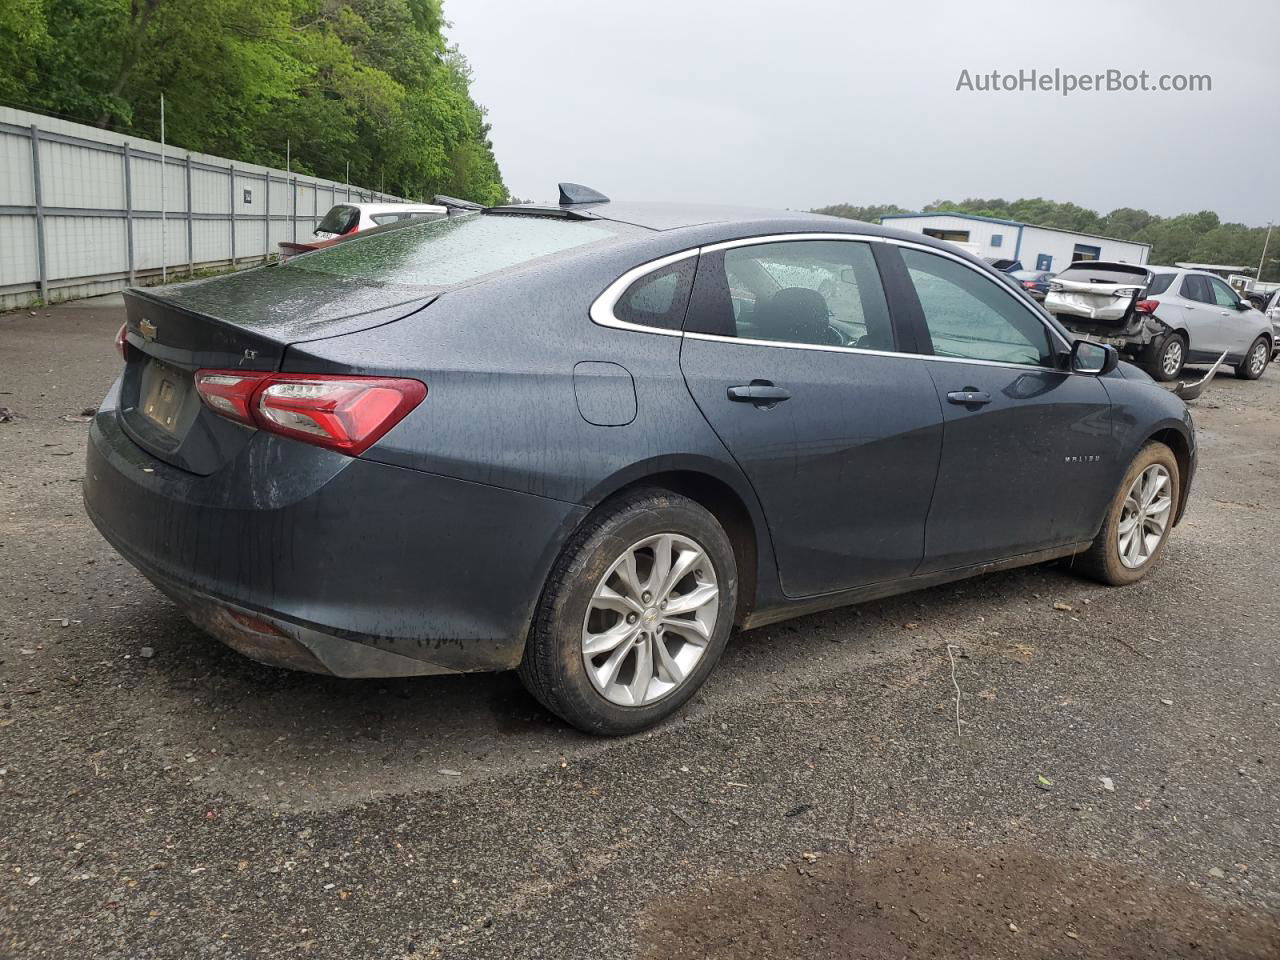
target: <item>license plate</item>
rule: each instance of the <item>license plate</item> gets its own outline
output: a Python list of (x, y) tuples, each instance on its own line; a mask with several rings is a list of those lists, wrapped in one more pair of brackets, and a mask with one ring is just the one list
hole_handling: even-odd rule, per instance
[(184, 396), (184, 391), (175, 375), (158, 367), (154, 372), (142, 405), (142, 412), (146, 417), (169, 433), (173, 433)]

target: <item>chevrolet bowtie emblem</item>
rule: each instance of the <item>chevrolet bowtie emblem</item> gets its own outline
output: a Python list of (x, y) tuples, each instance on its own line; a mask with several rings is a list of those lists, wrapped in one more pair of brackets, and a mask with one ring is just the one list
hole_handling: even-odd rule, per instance
[(143, 318), (138, 325), (138, 331), (146, 341), (154, 341), (157, 333), (157, 327), (147, 319)]

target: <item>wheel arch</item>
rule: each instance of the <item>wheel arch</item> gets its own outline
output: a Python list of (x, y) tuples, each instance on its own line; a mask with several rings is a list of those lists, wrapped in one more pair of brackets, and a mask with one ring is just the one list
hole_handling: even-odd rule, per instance
[(1179, 500), (1174, 520), (1175, 526), (1181, 521), (1189, 498), (1193, 466), (1192, 442), (1182, 426), (1167, 425), (1156, 430), (1144, 439), (1143, 445), (1150, 442), (1158, 442), (1167, 446), (1172, 450), (1179, 469)]
[(635, 489), (658, 487), (689, 498), (713, 514), (729, 536), (738, 566), (738, 606), (734, 621), (740, 624), (756, 608), (762, 585), (776, 578), (773, 549), (766, 522), (754, 492), (742, 477), (716, 461), (700, 457), (663, 457), (635, 464), (615, 474), (594, 488), (583, 501), (590, 507), (589, 516), (606, 503)]

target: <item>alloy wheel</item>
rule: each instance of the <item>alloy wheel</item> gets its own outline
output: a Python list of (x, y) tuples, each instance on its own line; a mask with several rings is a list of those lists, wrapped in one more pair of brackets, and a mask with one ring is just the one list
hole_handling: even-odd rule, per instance
[(1133, 482), (1123, 503), (1117, 531), (1117, 546), (1121, 562), (1130, 569), (1136, 569), (1147, 563), (1157, 550), (1167, 531), (1171, 517), (1172, 499), (1172, 479), (1167, 468), (1161, 464), (1153, 464), (1145, 469)]
[(1164, 351), (1162, 359), (1162, 368), (1165, 375), (1172, 377), (1179, 372), (1183, 364), (1183, 349), (1181, 339), (1174, 337), (1169, 342)]
[(645, 538), (629, 547), (615, 560), (593, 590), (582, 628), (582, 656), (591, 684), (607, 700), (620, 706), (643, 707), (670, 694), (690, 676), (708, 648), (718, 615), (720, 591), (714, 568), (704, 548), (689, 537), (665, 532)]
[(1249, 370), (1250, 374), (1256, 377), (1261, 375), (1266, 365), (1268, 357), (1268, 348), (1266, 342), (1259, 342), (1252, 351), (1249, 358)]

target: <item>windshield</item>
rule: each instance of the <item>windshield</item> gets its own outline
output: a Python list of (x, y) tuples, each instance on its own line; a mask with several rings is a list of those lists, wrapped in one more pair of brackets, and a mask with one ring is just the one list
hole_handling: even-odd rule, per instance
[(282, 269), (293, 269), (385, 283), (437, 286), (453, 285), (573, 248), (614, 238), (618, 234), (597, 220), (590, 223), (547, 217), (474, 214), (407, 225), (401, 228), (355, 238), (289, 261)]
[(358, 208), (346, 205), (336, 205), (330, 209), (317, 226), (316, 231), (334, 234), (344, 234), (353, 229), (358, 223), (360, 214)]

